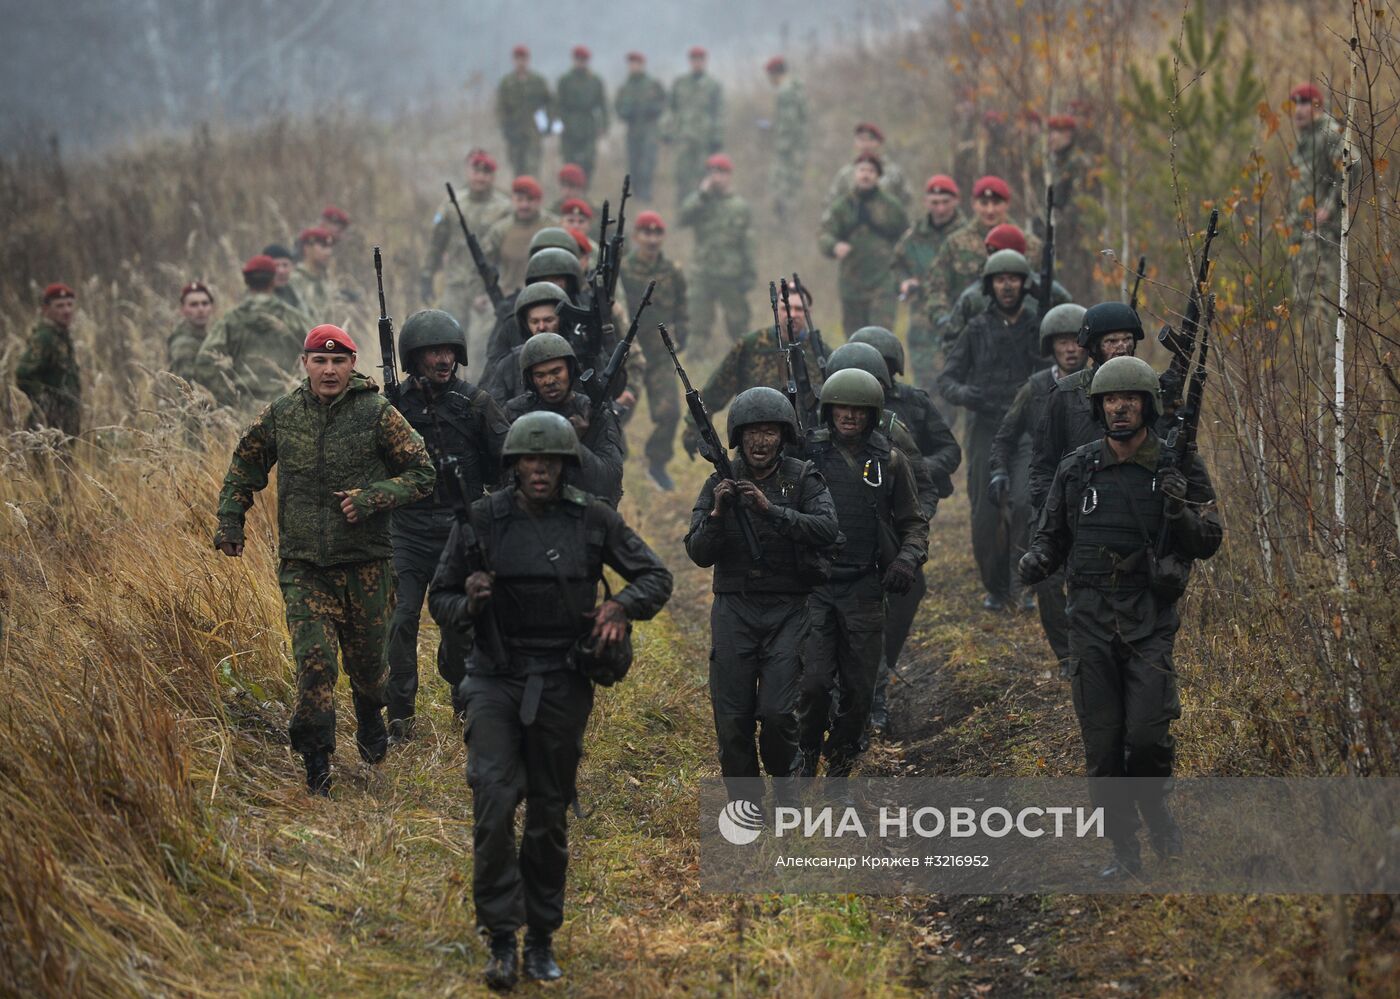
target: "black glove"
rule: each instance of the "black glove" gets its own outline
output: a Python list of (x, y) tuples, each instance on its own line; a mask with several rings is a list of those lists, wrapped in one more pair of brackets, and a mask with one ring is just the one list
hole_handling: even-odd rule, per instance
[(1026, 552), (1018, 562), (1018, 574), (1022, 583), (1026, 585), (1032, 585), (1047, 579), (1051, 572), (1051, 565), (1049, 557), (1044, 553), (1036, 549), (1031, 549)]
[(1009, 498), (1010, 488), (1010, 480), (1007, 475), (999, 473), (991, 477), (987, 489), (987, 499), (994, 506), (1000, 506)]
[(931, 477), (937, 493), (940, 499), (949, 497), (954, 494), (955, 489), (950, 475), (947, 472), (939, 471), (932, 473)]
[(425, 305), (430, 305), (434, 300), (435, 291), (433, 277), (424, 275), (421, 279), (420, 286), (420, 293), (422, 301)]
[(882, 582), (883, 587), (887, 592), (897, 595), (907, 594), (915, 582), (916, 570), (905, 561), (897, 559), (890, 564), (885, 573)]
[(984, 392), (978, 386), (962, 386), (957, 395), (955, 402), (964, 407), (975, 411), (981, 409), (985, 402)]
[(1187, 480), (1181, 471), (1175, 468), (1170, 468), (1160, 473), (1158, 484), (1159, 488), (1165, 499), (1165, 511), (1168, 517), (1177, 517), (1184, 511), (1187, 492)]

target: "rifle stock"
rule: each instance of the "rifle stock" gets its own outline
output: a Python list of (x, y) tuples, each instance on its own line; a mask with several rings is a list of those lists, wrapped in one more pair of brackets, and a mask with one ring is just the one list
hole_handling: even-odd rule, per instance
[(448, 181), (446, 188), (450, 200), (456, 212), (468, 249), (492, 306), (492, 310), (498, 310), (504, 300), (504, 296), (499, 285), (499, 271), (487, 258), (476, 237), (470, 230), (457, 200), (452, 184)]

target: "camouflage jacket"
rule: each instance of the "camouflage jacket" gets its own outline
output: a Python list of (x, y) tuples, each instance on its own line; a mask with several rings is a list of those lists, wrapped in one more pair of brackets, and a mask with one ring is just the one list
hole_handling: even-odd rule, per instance
[(604, 83), (598, 75), (587, 69), (575, 67), (560, 77), (557, 84), (556, 95), (557, 116), (561, 122), (566, 133), (579, 138), (597, 137), (607, 130), (609, 123), (609, 112)]
[(195, 377), (224, 405), (244, 406), (273, 399), (287, 391), (297, 374), (304, 338), (311, 327), (307, 318), (270, 293), (249, 293), (237, 305), (215, 321), (194, 362)]
[(680, 209), (680, 225), (695, 229), (696, 271), (707, 279), (727, 281), (743, 292), (752, 288), (756, 278), (751, 222), (751, 211), (746, 201), (737, 195), (695, 191), (687, 196)]
[(503, 135), (509, 140), (518, 141), (538, 132), (534, 114), (540, 109), (552, 117), (552, 100), (548, 84), (544, 77), (534, 72), (527, 72), (523, 78), (512, 72), (502, 78), (497, 88), (496, 99), (496, 117)]
[[(900, 167), (893, 160), (881, 157), (882, 171), (879, 182), (879, 188), (893, 197), (906, 212), (911, 201), (911, 190), (908, 182)], [(854, 191), (854, 163), (848, 163), (837, 171), (829, 187), (827, 198), (829, 203)]]
[(634, 250), (624, 256), (619, 272), (619, 286), (625, 289), (629, 300), (640, 302), (649, 281), (656, 280), (656, 286), (650, 303), (639, 326), (638, 339), (642, 341), (643, 349), (654, 340), (660, 349), (660, 337), (655, 331), (657, 323), (664, 323), (678, 348), (684, 347), (688, 327), (687, 290), (684, 274), (679, 266), (662, 252), (649, 264)]
[(807, 150), (809, 113), (805, 91), (800, 81), (788, 76), (777, 90), (775, 97), (771, 144), (774, 155), (779, 159), (790, 160), (804, 158)]
[[(328, 566), (386, 558), (391, 554), (389, 511), (432, 493), (436, 474), (422, 439), (368, 377), (355, 372), (345, 392), (328, 404), (318, 402), (307, 381), (268, 405), (239, 439), (220, 494), (215, 544), (243, 544), (245, 513), (253, 505), (254, 494), (267, 486), (273, 465), (278, 466), (278, 557)], [(335, 492), (348, 491), (360, 519), (355, 525), (347, 522)]]
[(68, 407), (76, 408), (81, 397), (81, 382), (70, 330), (57, 328), (46, 320), (40, 320), (34, 327), (16, 366), (16, 382), (19, 388), (33, 400), (55, 400)]
[(187, 320), (182, 319), (168, 339), (168, 370), (186, 381), (195, 381), (195, 359), (209, 331), (208, 327), (202, 329), (195, 326)]
[(876, 188), (866, 194), (853, 192), (837, 199), (827, 210), (823, 218), (818, 242), (820, 250), (827, 256), (834, 256), (834, 249), (838, 242), (849, 242), (852, 250), (839, 262), (838, 271), (842, 294), (876, 294), (890, 292), (891, 277), (890, 273), (893, 247), (909, 224), (906, 212), (899, 201), (881, 189)]
[(1331, 213), (1323, 231), (1335, 234), (1340, 232), (1341, 197), (1344, 172), (1342, 167), (1343, 151), (1343, 135), (1338, 123), (1331, 116), (1319, 115), (1307, 130), (1299, 132), (1297, 145), (1291, 157), (1292, 171), (1295, 175), (1290, 186), (1288, 223), (1291, 229), (1290, 236), (1295, 243), (1301, 241), (1304, 232), (1315, 229), (1314, 213), (1318, 209), (1325, 208)]
[(664, 85), (658, 80), (644, 73), (634, 73), (629, 76), (616, 93), (614, 106), (617, 116), (626, 123), (630, 129), (649, 129), (657, 124), (666, 109), (667, 97)]
[(551, 212), (540, 211), (532, 220), (521, 222), (513, 213), (508, 213), (491, 226), (480, 240), (484, 255), (499, 269), (499, 285), (506, 295), (523, 286), (530, 240), (541, 229), (559, 224), (559, 218)]
[(669, 98), (668, 116), (663, 127), (663, 134), (669, 139), (696, 147), (703, 153), (708, 154), (719, 150), (723, 142), (723, 97), (720, 84), (708, 74), (690, 73), (675, 79)]
[(934, 257), (947, 238), (966, 222), (960, 207), (946, 224), (936, 225), (927, 212), (917, 218), (895, 245), (892, 258), (892, 269), (897, 282), (912, 278), (921, 281), (910, 296), (910, 317), (922, 317), (927, 292), (923, 282)]
[[(446, 271), (445, 279), (447, 286), (464, 288), (464, 296), (473, 297), (484, 292), (484, 287), (461, 231), (456, 211), (447, 199), (434, 217), (429, 248), (421, 276), (430, 281), (441, 268)], [(469, 193), (457, 200), (471, 232), (480, 241), (494, 224), (511, 215), (512, 207), (509, 196), (493, 188), (481, 198)]]
[[(930, 323), (936, 326), (943, 314), (950, 309), (957, 295), (971, 282), (979, 280), (988, 255), (985, 242), (989, 227), (984, 227), (978, 219), (972, 218), (962, 227), (949, 235), (934, 257), (923, 282), (925, 288), (927, 317)], [(1033, 270), (1037, 265), (1042, 247), (1041, 240), (1032, 233), (1025, 233), (1027, 247), (1025, 255)]]
[[(963, 289), (950, 310), (940, 317), (935, 326), (945, 344), (954, 341), (972, 319), (988, 310), (993, 302), (984, 292), (982, 279), (980, 277)], [(1073, 302), (1072, 294), (1057, 281), (1053, 281), (1051, 300), (1051, 306)], [(1035, 307), (1038, 302), (1039, 276), (1033, 272), (1027, 283), (1026, 297), (1028, 306)]]
[(325, 274), (318, 274), (303, 264), (298, 263), (290, 278), (289, 284), (302, 304), (301, 310), (314, 325), (331, 321), (332, 292), (329, 280)]
[[(767, 386), (783, 391), (787, 383), (786, 353), (777, 350), (772, 325), (745, 334), (728, 352), (701, 389), (701, 397), (709, 413), (714, 414), (725, 408), (736, 395), (750, 387)], [(821, 375), (805, 331), (798, 336), (804, 343), (806, 360), (813, 391), (802, 399), (804, 413), (815, 412), (821, 384)]]

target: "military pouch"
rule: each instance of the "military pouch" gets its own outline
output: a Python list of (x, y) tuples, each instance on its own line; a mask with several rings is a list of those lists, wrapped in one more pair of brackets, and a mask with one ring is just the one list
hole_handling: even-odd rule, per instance
[(1168, 603), (1174, 603), (1184, 595), (1190, 578), (1191, 562), (1176, 555), (1158, 556), (1154, 550), (1148, 553), (1148, 570), (1151, 590), (1156, 597)]

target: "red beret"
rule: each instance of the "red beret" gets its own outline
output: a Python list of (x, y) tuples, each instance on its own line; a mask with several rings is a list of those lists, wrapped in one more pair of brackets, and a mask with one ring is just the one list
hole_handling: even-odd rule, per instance
[(876, 125), (870, 122), (860, 122), (855, 127), (853, 131), (855, 135), (867, 134), (878, 141), (883, 142), (885, 138), (883, 131)]
[(1000, 125), (1005, 123), (1007, 119), (1005, 112), (994, 110), (989, 110), (983, 113), (983, 122), (988, 125)]
[(307, 335), (302, 349), (306, 353), (358, 353), (358, 347), (346, 331), (339, 327), (328, 323), (314, 327)]
[(646, 58), (644, 54), (638, 51), (635, 50), (627, 52), (626, 56), (626, 60), (630, 62), (645, 62)]
[(883, 176), (883, 165), (879, 157), (871, 153), (863, 153), (854, 160), (855, 166), (866, 162), (874, 167), (878, 175)]
[(780, 55), (775, 55), (769, 59), (765, 65), (767, 73), (780, 73), (786, 71), (787, 65), (784, 57)]
[(926, 183), (926, 193), (946, 193), (960, 198), (960, 190), (955, 180), (947, 175), (932, 175)]
[(1072, 115), (1064, 114), (1051, 116), (1047, 122), (1047, 127), (1052, 130), (1069, 131), (1077, 130), (1077, 121)]
[(1290, 93), (1290, 100), (1295, 103), (1305, 103), (1322, 104), (1325, 98), (1320, 88), (1309, 82), (1296, 85)]
[(707, 57), (708, 54), (706, 49), (702, 46), (697, 45), (690, 48), (688, 54), (689, 58)]
[(1002, 250), (1009, 249), (1024, 254), (1026, 250), (1026, 240), (1023, 231), (1018, 227), (1009, 223), (1003, 223), (992, 228), (988, 233), (985, 239), (985, 246), (992, 250)]
[(734, 168), (733, 161), (728, 155), (721, 153), (717, 153), (710, 156), (706, 161), (706, 166), (707, 170), (716, 170), (728, 172), (733, 172)]
[(77, 298), (74, 290), (69, 286), (63, 283), (52, 283), (45, 288), (43, 295), (43, 304), (46, 305), (55, 300), (65, 298)]
[(522, 175), (514, 179), (511, 187), (512, 193), (522, 194), (532, 198), (538, 199), (543, 197), (542, 187), (536, 179), (527, 175)]
[(335, 234), (326, 228), (319, 226), (312, 226), (301, 231), (298, 237), (298, 243), (304, 244), (311, 242), (315, 242), (333, 245), (335, 241)]
[(579, 198), (568, 198), (560, 205), (560, 214), (566, 215), (573, 213), (581, 214), (590, 219), (593, 219), (593, 212), (590, 206), (583, 200)]
[(587, 175), (585, 171), (579, 164), (567, 163), (560, 168), (558, 175), (558, 183), (565, 185), (583, 187), (587, 185)]
[(578, 246), (580, 254), (589, 254), (592, 250), (592, 245), (587, 235), (581, 230), (574, 228), (568, 228), (567, 231), (574, 239)]
[(321, 219), (343, 226), (349, 226), (351, 223), (350, 215), (342, 209), (334, 205), (327, 205), (321, 214)]
[(212, 293), (205, 283), (201, 281), (195, 280), (187, 283), (180, 289), (179, 300), (182, 304), (187, 296), (196, 292), (201, 292), (207, 295), (212, 302), (214, 297)]
[(531, 54), (529, 48), (523, 44), (516, 44), (512, 50), (512, 56), (517, 57), (527, 57)]
[(989, 175), (976, 180), (973, 187), (973, 199), (979, 199), (986, 197), (996, 197), (1007, 201), (1011, 200), (1010, 188), (1004, 180), (999, 177)]
[(1042, 120), (1041, 114), (1033, 108), (1023, 108), (1020, 113), (1019, 116), (1022, 121), (1032, 124), (1039, 124)]
[(467, 162), (470, 167), (483, 169), (494, 174), (498, 168), (497, 161), (482, 148), (474, 148), (467, 154)]
[(587, 46), (580, 44), (574, 46), (572, 50), (572, 55), (574, 59), (578, 59), (587, 60), (591, 58), (591, 51)]
[(248, 275), (260, 273), (275, 274), (277, 269), (277, 264), (274, 258), (265, 254), (258, 254), (248, 259), (243, 266), (242, 273)]
[(642, 212), (638, 215), (634, 224), (637, 229), (644, 230), (666, 231), (666, 226), (661, 216), (655, 211), (649, 210)]

